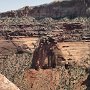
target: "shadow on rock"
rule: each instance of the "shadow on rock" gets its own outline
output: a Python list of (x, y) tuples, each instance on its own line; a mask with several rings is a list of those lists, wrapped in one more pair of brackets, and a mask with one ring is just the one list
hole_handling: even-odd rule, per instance
[(86, 90), (90, 90), (90, 68), (85, 70), (87, 71), (86, 72), (88, 75), (87, 79), (82, 83), (82, 85), (86, 85), (87, 89), (86, 87)]

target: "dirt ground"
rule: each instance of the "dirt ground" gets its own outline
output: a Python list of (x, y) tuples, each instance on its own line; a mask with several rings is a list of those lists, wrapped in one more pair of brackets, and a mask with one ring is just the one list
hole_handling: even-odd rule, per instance
[(79, 63), (79, 62), (83, 62), (82, 61), (90, 58), (90, 42), (64, 42), (62, 43), (58, 43), (58, 45), (62, 52), (64, 57), (67, 61), (75, 61)]

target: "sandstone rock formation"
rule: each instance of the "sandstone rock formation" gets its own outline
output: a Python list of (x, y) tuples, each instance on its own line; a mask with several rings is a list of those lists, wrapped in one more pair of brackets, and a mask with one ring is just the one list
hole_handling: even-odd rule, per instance
[(21, 90), (17, 87), (15, 86), (17, 85), (15, 85), (11, 82), (3, 75), (0, 74), (0, 90)]

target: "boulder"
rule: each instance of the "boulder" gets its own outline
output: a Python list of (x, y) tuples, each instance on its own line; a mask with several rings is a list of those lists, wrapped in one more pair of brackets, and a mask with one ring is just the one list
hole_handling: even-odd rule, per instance
[(21, 90), (19, 88), (6, 78), (4, 75), (0, 74), (0, 90)]

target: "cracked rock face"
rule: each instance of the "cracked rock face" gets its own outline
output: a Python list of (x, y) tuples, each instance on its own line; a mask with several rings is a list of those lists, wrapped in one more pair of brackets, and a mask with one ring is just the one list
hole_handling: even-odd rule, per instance
[(4, 75), (0, 74), (0, 90), (21, 90), (19, 88), (6, 78)]

